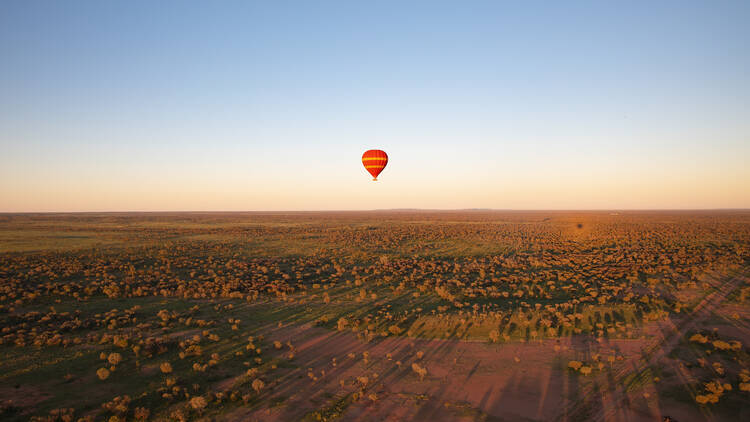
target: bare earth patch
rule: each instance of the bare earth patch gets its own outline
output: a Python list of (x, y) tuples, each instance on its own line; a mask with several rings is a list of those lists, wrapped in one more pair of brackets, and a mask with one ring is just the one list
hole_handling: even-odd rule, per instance
[[(374, 421), (428, 420), (443, 421), (468, 420), (550, 420), (577, 396), (580, 385), (604, 373), (597, 370), (589, 378), (567, 369), (568, 361), (578, 359), (590, 359), (593, 354), (638, 355), (645, 342), (641, 340), (616, 340), (600, 342), (565, 339), (497, 344), (437, 339), (431, 340), (395, 337), (368, 344), (360, 342), (352, 332), (332, 332), (322, 328), (306, 325), (269, 330), (265, 335), (266, 339), (292, 343), (297, 350), (293, 362), (301, 368), (281, 377), (269, 398), (288, 397), (283, 406), (253, 410), (241, 408), (224, 416), (229, 420), (296, 420), (313, 411), (331, 406), (362, 390), (362, 376), (367, 378), (363, 397), (348, 404), (341, 420)], [(226, 390), (234, 383), (234, 377), (221, 382), (216, 386)], [(413, 363), (428, 370), (423, 379), (412, 368)]]
[(17, 410), (23, 414), (29, 413), (33, 411), (36, 405), (51, 397), (52, 394), (37, 387), (20, 385), (16, 386), (5, 385), (7, 386), (0, 386), (0, 404), (4, 407), (11, 407)]

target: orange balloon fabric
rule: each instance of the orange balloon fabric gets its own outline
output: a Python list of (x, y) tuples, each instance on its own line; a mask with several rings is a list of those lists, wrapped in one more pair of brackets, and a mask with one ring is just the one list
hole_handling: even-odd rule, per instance
[(368, 150), (363, 154), (362, 158), (362, 162), (367, 171), (373, 176), (373, 180), (377, 182), (377, 176), (380, 174), (387, 164), (388, 160), (388, 156), (384, 151), (380, 150)]

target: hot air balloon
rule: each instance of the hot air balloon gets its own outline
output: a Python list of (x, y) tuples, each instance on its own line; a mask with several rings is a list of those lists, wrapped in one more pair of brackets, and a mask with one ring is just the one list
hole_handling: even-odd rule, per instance
[(387, 164), (388, 160), (388, 156), (384, 151), (380, 150), (369, 150), (363, 153), (362, 162), (365, 168), (373, 177), (373, 181), (377, 181), (377, 176), (380, 174)]

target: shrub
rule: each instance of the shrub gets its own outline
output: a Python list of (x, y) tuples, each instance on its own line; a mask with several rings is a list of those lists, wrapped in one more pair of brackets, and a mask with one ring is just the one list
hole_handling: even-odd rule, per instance
[(118, 353), (110, 353), (107, 359), (110, 364), (115, 365), (119, 364), (122, 360), (122, 356)]
[(258, 379), (255, 379), (252, 383), (251, 385), (254, 391), (259, 394), (263, 388), (264, 388), (265, 384), (262, 380)]
[(420, 380), (423, 380), (427, 373), (427, 369), (426, 368), (419, 365), (416, 362), (412, 364), (412, 369), (420, 378)]
[(202, 396), (196, 396), (190, 399), (190, 404), (192, 408), (200, 412), (201, 411), (207, 406), (207, 402), (205, 398)]

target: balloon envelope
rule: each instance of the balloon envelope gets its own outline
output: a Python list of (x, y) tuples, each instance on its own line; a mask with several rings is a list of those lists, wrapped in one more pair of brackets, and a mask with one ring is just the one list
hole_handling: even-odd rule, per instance
[(378, 176), (386, 166), (388, 161), (388, 156), (384, 151), (380, 150), (369, 150), (363, 153), (362, 162), (366, 170), (373, 176), (373, 180), (376, 181)]

